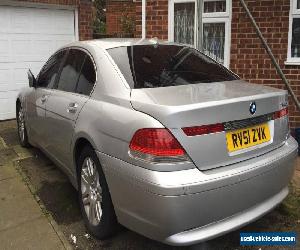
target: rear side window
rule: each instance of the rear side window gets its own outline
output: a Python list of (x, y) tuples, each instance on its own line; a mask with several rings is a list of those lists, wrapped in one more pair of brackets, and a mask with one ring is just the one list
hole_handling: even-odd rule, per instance
[(51, 57), (42, 69), (38, 77), (38, 87), (47, 88), (51, 88), (54, 86), (56, 77), (58, 73), (60, 66), (66, 53), (66, 51), (60, 51)]
[(94, 65), (90, 57), (87, 55), (86, 57), (82, 68), (81, 71), (77, 85), (76, 92), (80, 94), (86, 95), (90, 95), (91, 92), (94, 86), (96, 79), (96, 74), (95, 70)]
[(75, 92), (77, 82), (79, 78), (80, 72), (86, 56), (84, 52), (80, 50), (72, 49), (70, 49), (66, 60), (62, 67), (59, 79), (57, 86), (57, 89), (68, 92)]
[(151, 88), (172, 86), (192, 84), (203, 83), (226, 81), (236, 80), (238, 78), (223, 66), (200, 52), (190, 47), (177, 45), (159, 45), (139, 45), (114, 48), (107, 50), (121, 71), (131, 88)]

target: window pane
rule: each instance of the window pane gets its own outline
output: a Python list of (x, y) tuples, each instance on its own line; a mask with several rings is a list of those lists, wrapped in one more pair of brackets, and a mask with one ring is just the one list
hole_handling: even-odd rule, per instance
[(65, 51), (63, 51), (56, 54), (50, 58), (41, 71), (38, 77), (38, 86), (41, 87), (47, 88), (51, 88), (54, 86), (56, 77), (61, 63), (63, 58), (65, 55)]
[(225, 34), (225, 23), (204, 23), (203, 26), (203, 52), (217, 61), (223, 64), (224, 62), (224, 54)]
[(297, 9), (300, 9), (300, 0), (297, 0)]
[(188, 44), (194, 44), (194, 31), (195, 4), (193, 3), (175, 3), (174, 6), (174, 41), (179, 43)]
[(293, 19), (292, 32), (292, 36), (291, 53), (292, 57), (300, 57), (300, 18), (295, 18)]
[(204, 1), (204, 13), (222, 12), (226, 12), (226, 0), (220, 1)]
[(71, 92), (75, 92), (76, 85), (78, 80), (80, 71), (86, 55), (83, 51), (71, 49), (69, 53), (66, 61), (63, 66), (57, 88), (64, 91)]
[(81, 72), (78, 82), (76, 92), (82, 94), (86, 95), (90, 95), (91, 92), (94, 86), (96, 80), (96, 76), (95, 72), (94, 65), (89, 56), (87, 56), (83, 66)]
[[(223, 66), (215, 62), (200, 52), (190, 47), (174, 45), (140, 45), (136, 46), (120, 47), (107, 50), (123, 74), (131, 88), (152, 88), (204, 83), (235, 80), (238, 79)], [(129, 65), (125, 67), (123, 63), (128, 63)], [(121, 57), (127, 57), (125, 59)]]

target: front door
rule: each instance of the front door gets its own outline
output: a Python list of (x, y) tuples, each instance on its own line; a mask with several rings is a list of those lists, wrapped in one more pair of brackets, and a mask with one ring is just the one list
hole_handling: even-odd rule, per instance
[(65, 55), (65, 51), (60, 51), (51, 57), (43, 67), (39, 74), (37, 80), (37, 84), (36, 88), (32, 88), (30, 95), (28, 96), (28, 100), (26, 110), (27, 117), (26, 124), (29, 133), (29, 137), (34, 143), (39, 145), (44, 148), (47, 144), (47, 139), (45, 129), (47, 125), (45, 119), (46, 109), (46, 105), (49, 98), (52, 92), (51, 88), (53, 87), (61, 64), (63, 60)]

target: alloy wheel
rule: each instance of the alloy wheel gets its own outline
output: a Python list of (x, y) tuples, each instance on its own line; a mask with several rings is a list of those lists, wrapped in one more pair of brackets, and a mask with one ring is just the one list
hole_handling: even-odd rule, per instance
[(22, 107), (19, 108), (18, 117), (18, 128), (19, 136), (22, 142), (26, 141), (25, 140), (25, 128), (24, 113)]
[(81, 187), (82, 201), (86, 215), (89, 221), (93, 226), (97, 226), (100, 223), (102, 215), (102, 209), (101, 205), (102, 199), (102, 189), (100, 185), (99, 178), (99, 174), (97, 170), (96, 165), (91, 157), (87, 157), (83, 162), (82, 166), (81, 175)]

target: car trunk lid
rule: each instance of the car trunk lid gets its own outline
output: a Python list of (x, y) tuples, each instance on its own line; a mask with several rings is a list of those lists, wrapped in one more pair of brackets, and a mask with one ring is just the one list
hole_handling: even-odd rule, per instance
[[(155, 118), (168, 128), (184, 148), (191, 159), (200, 170), (205, 170), (227, 165), (254, 157), (267, 152), (281, 145), (286, 139), (289, 133), (287, 116), (273, 121), (273, 113), (283, 108), (287, 102), (287, 95), (285, 91), (261, 85), (249, 84), (240, 80), (222, 82), (193, 84), (170, 87), (135, 89), (131, 90), (131, 102), (134, 109), (147, 114)], [(225, 135), (238, 129), (254, 127), (261, 124), (265, 124), (268, 128), (270, 133), (270, 140), (261, 144), (244, 149), (231, 152), (228, 148), (228, 140)], [(221, 124), (224, 126), (224, 131), (197, 136), (187, 136), (181, 128), (210, 125)], [(249, 109), (251, 103), (255, 103), (257, 109), (255, 113), (251, 114)]]

